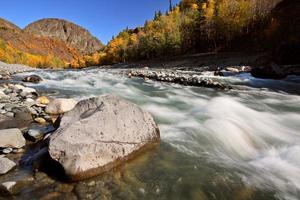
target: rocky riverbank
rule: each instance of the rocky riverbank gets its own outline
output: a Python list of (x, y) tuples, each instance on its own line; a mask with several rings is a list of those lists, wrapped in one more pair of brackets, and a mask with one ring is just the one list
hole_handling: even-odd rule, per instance
[[(88, 178), (110, 170), (125, 162), (159, 141), (159, 130), (151, 115), (132, 103), (123, 100), (115, 96), (104, 96), (86, 100), (79, 103), (74, 99), (52, 98), (40, 95), (38, 91), (21, 83), (15, 84), (7, 81), (0, 84), (0, 198), (12, 198), (23, 193), (30, 187), (34, 188), (41, 184), (52, 184), (57, 181), (53, 180), (64, 176), (64, 180), (79, 180)], [(41, 77), (34, 75), (23, 77), (22, 82), (36, 83), (43, 81)], [(68, 189), (73, 190), (73, 185), (64, 185)], [(61, 187), (63, 183), (57, 182), (57, 187)], [(20, 171), (28, 170), (25, 175)], [(9, 71), (14, 74), (19, 71)], [(56, 178), (52, 179), (53, 173)]]
[(17, 64), (8, 64), (0, 61), (0, 80), (6, 80), (10, 79), (12, 74), (18, 73), (30, 71), (34, 71), (38, 69), (34, 68), (25, 65)]

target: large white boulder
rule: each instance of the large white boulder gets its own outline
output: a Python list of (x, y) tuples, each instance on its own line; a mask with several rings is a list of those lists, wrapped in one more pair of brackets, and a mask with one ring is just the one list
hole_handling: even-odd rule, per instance
[(62, 114), (69, 111), (73, 109), (77, 103), (78, 102), (73, 99), (57, 98), (59, 99), (55, 99), (48, 104), (45, 111), (49, 114), (55, 114), (53, 115)]
[(51, 157), (62, 165), (67, 175), (73, 180), (78, 180), (90, 177), (111, 169), (137, 154), (146, 148), (158, 142), (160, 137), (158, 128), (153, 118), (149, 113), (144, 111), (136, 105), (112, 95), (107, 95), (80, 101), (73, 110), (67, 113), (62, 117), (59, 129), (51, 136), (49, 147), (49, 153)]
[(14, 128), (12, 129), (8, 129), (0, 130), (0, 147), (3, 148), (20, 148), (24, 147), (26, 142), (25, 137), (24, 139), (22, 132), (18, 129)]

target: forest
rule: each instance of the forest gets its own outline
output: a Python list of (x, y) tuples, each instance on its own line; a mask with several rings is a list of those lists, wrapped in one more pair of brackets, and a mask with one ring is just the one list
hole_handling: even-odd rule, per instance
[[(146, 59), (156, 58), (200, 52), (214, 52), (236, 50), (240, 45), (240, 40), (244, 45), (247, 40), (252, 43), (256, 40), (263, 39), (263, 35), (253, 35), (253, 30), (257, 31), (265, 28), (271, 11), (281, 0), (190, 0), (182, 0), (179, 4), (174, 6), (170, 5), (169, 10), (164, 14), (160, 11), (156, 12), (153, 20), (146, 21), (144, 26), (133, 29), (126, 28), (110, 41), (103, 52), (99, 62), (108, 64)], [(268, 31), (272, 32), (272, 25)], [(262, 44), (259, 49), (265, 48)], [(257, 48), (251, 44), (251, 48)]]

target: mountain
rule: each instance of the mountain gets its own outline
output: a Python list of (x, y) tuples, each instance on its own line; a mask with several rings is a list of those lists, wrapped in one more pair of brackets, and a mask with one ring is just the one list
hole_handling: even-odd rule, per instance
[(25, 27), (24, 32), (32, 34), (39, 36), (48, 37), (63, 41), (71, 47), (77, 49), (80, 53), (84, 55), (93, 53), (102, 49), (103, 49), (103, 45), (98, 39), (91, 35), (89, 31), (71, 22), (65, 20), (52, 18), (42, 19), (32, 23)]
[(32, 66), (58, 66), (63, 67), (72, 62), (81, 56), (79, 52), (75, 49), (71, 48), (66, 44), (62, 41), (54, 39), (47, 37), (38, 37), (32, 34), (26, 32), (21, 29), (17, 26), (7, 20), (0, 18), (0, 60), (9, 63), (17, 63), (24, 64)]
[(8, 29), (16, 31), (20, 31), (21, 29), (19, 27), (12, 23), (2, 18), (0, 18), (0, 29), (3, 29), (8, 30)]

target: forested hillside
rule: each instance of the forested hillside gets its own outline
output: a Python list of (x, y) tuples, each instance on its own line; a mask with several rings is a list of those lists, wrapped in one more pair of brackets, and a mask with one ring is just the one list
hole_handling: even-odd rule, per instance
[[(69, 36), (65, 36), (70, 40), (63, 40), (63, 38), (34, 34), (27, 30), (23, 30), (7, 20), (0, 18), (0, 61), (8, 63), (16, 63), (23, 64), (35, 67), (57, 67), (61, 68), (66, 67), (72, 67), (74, 68), (87, 66), (87, 62), (91, 63), (98, 64), (98, 55), (102, 54), (90, 55), (90, 51), (95, 52), (101, 48), (102, 48), (102, 44), (92, 36), (84, 29), (72, 23), (68, 23), (63, 20), (43, 20), (48, 23), (47, 26), (55, 26), (59, 21), (65, 22), (64, 27), (70, 31), (66, 32)], [(61, 32), (59, 28), (55, 29), (51, 28), (52, 34), (58, 33), (58, 36)], [(43, 25), (43, 21), (38, 23), (39, 25)], [(31, 31), (36, 30), (32, 26)]]
[[(101, 63), (113, 63), (171, 56), (199, 52), (240, 51), (268, 51), (277, 47), (278, 43), (283, 42), (277, 40), (279, 36), (284, 34), (279, 31), (284, 26), (291, 26), (286, 22), (272, 14), (279, 3), (283, 5), (288, 4), (300, 4), (295, 0), (194, 0), (182, 0), (179, 5), (173, 6), (164, 14), (160, 11), (156, 12), (153, 20), (146, 21), (144, 26), (133, 29), (126, 29), (121, 32), (109, 42), (101, 59)], [(291, 11), (296, 8), (290, 7)], [(284, 15), (289, 15), (289, 12)]]

